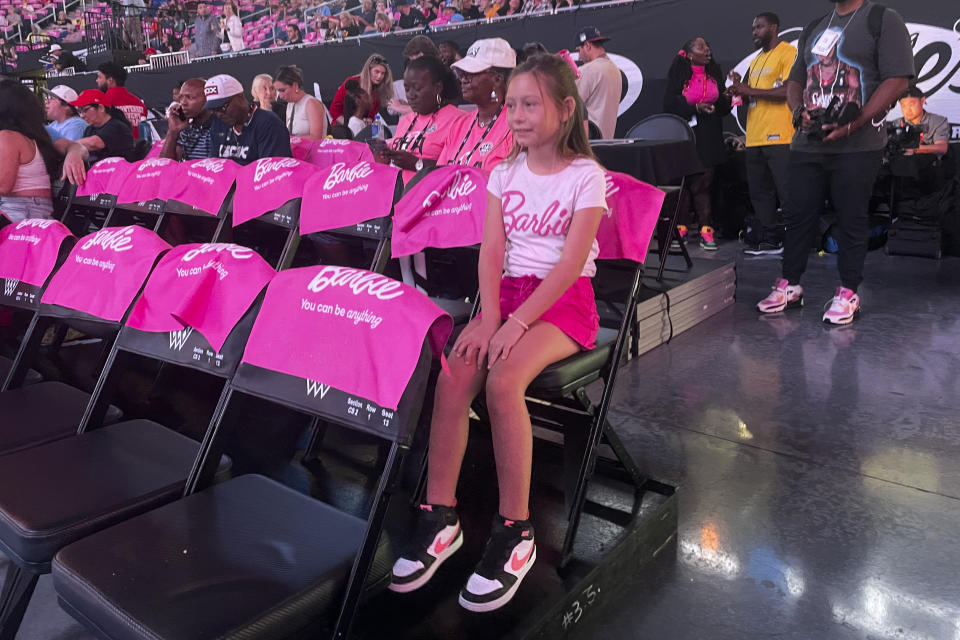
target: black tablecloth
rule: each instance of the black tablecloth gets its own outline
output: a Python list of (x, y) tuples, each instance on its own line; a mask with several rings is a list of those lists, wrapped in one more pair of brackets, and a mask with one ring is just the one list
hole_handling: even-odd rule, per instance
[(610, 170), (625, 173), (650, 184), (657, 185), (677, 184), (682, 177), (698, 173), (703, 171), (694, 141), (624, 140), (613, 143), (597, 144), (592, 146), (594, 153), (603, 166)]

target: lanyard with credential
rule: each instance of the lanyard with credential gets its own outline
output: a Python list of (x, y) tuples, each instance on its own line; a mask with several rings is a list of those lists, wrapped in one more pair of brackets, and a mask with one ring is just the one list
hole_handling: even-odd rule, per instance
[(497, 112), (478, 141), (466, 156), (461, 160), (459, 158), (464, 146), (471, 136), (475, 126), (479, 121), (479, 111), (472, 122), (468, 132), (453, 158), (450, 164), (460, 164), (464, 165), (468, 164), (472, 156), (484, 141), (493, 128), (502, 111), (503, 105), (501, 104)]

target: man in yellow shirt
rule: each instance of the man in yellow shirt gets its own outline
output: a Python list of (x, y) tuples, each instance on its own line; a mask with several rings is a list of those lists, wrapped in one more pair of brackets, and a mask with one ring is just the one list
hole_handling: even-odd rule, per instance
[(782, 253), (782, 219), (777, 210), (778, 197), (781, 209), (785, 210), (788, 205), (786, 196), (790, 146), (794, 133), (792, 114), (786, 102), (786, 81), (797, 54), (796, 48), (779, 38), (779, 17), (768, 12), (760, 14), (754, 19), (752, 29), (754, 44), (761, 50), (751, 63), (745, 80), (733, 71), (729, 76), (733, 83), (728, 92), (732, 95), (741, 96), (747, 107), (746, 163), (751, 199), (761, 230), (744, 252), (753, 255)]

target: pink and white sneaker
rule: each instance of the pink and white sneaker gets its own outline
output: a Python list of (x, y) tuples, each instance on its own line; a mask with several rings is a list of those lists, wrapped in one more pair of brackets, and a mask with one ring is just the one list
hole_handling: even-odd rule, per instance
[(851, 290), (844, 287), (838, 287), (834, 296), (830, 302), (825, 305), (825, 312), (822, 319), (826, 323), (838, 325), (846, 325), (852, 323), (860, 313), (860, 300), (858, 295)]
[(782, 277), (776, 280), (771, 293), (756, 305), (760, 313), (769, 314), (781, 312), (789, 308), (801, 307), (803, 304), (803, 288), (799, 285), (790, 285), (788, 281)]
[(411, 592), (425, 585), (433, 576), (441, 565), (463, 545), (463, 534), (456, 511), (453, 507), (424, 504), (419, 507), (419, 515), (413, 537), (394, 564), (389, 589), (401, 593)]
[(516, 593), (522, 581), (536, 561), (536, 546), (533, 527), (529, 521), (513, 521), (497, 516), (482, 558), (460, 593), (459, 602), (462, 607), (476, 613), (490, 612), (507, 605)]

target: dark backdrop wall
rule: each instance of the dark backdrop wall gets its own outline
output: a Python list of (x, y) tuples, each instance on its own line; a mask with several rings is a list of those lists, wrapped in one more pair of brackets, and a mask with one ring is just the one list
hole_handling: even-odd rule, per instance
[[(702, 36), (709, 41), (724, 71), (745, 66), (754, 52), (749, 28), (754, 15), (761, 11), (775, 11), (781, 16), (782, 28), (794, 40), (802, 27), (834, 7), (828, 0), (651, 0), (596, 8), (587, 8), (555, 15), (465, 26), (430, 34), (436, 41), (454, 39), (464, 48), (478, 38), (500, 36), (517, 46), (539, 40), (551, 50), (573, 47), (574, 34), (585, 25), (594, 25), (611, 38), (607, 48), (624, 73), (625, 94), (618, 126), (618, 136), (646, 115), (660, 111), (667, 68), (680, 46), (691, 37)], [(159, 72), (139, 72), (131, 75), (126, 86), (153, 106), (164, 107), (170, 100), (172, 87), (190, 77), (207, 77), (220, 73), (234, 74), (247, 88), (257, 73), (272, 73), (281, 65), (294, 63), (304, 69), (308, 83), (319, 82), (323, 97), (329, 102), (342, 79), (357, 72), (368, 55), (376, 52), (390, 59), (395, 75), (402, 69), (402, 50), (409, 34), (356, 39), (351, 41), (262, 54), (243, 54)], [(899, 11), (907, 21), (914, 44), (920, 87), (929, 94), (928, 110), (948, 116), (953, 124), (953, 140), (960, 140), (960, 2), (943, 0), (885, 0), (884, 4)], [(79, 90), (94, 86), (91, 74), (59, 79)]]

